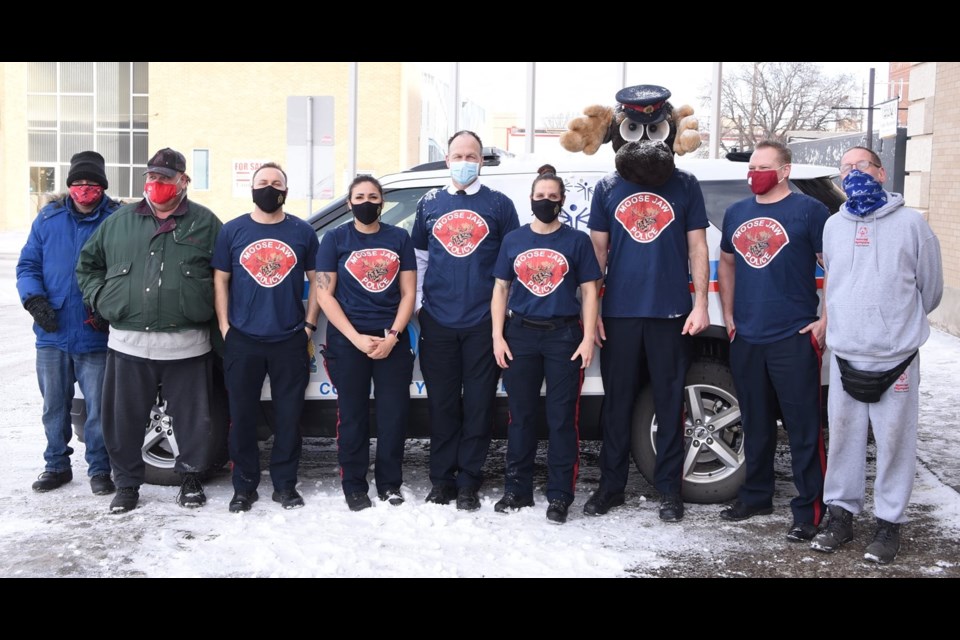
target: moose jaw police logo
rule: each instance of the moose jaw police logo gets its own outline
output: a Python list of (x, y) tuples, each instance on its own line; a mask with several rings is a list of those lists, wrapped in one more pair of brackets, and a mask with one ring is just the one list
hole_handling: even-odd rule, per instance
[(642, 192), (628, 196), (616, 207), (615, 216), (633, 240), (642, 243), (648, 243), (656, 239), (664, 229), (674, 221), (675, 217), (674, 211), (670, 203), (656, 193)]
[(242, 252), (239, 260), (241, 265), (261, 287), (272, 288), (280, 284), (287, 276), (297, 263), (297, 256), (293, 249), (284, 242), (274, 239), (264, 239), (249, 244)]
[(357, 281), (362, 286), (369, 291), (376, 293), (383, 292), (393, 283), (399, 270), (399, 256), (395, 252), (382, 248), (353, 251), (345, 262), (345, 266), (350, 273)]
[(561, 253), (548, 249), (532, 249), (522, 253), (515, 259), (513, 267), (519, 281), (525, 288), (538, 297), (544, 297), (553, 292), (562, 282), (569, 269), (568, 261)]
[(483, 240), (489, 235), (490, 229), (485, 220), (475, 212), (468, 210), (455, 210), (441, 216), (433, 226), (432, 233), (448, 253), (455, 257), (466, 257), (473, 253)]
[(743, 224), (733, 233), (732, 240), (735, 249), (749, 266), (756, 268), (765, 268), (789, 242), (788, 234), (779, 222), (771, 218), (761, 217), (747, 221)]

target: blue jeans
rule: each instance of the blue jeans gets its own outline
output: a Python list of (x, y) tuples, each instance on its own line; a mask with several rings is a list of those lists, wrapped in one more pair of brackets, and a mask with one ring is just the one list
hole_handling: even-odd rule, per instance
[(101, 425), (101, 401), (106, 359), (106, 352), (71, 354), (54, 347), (38, 347), (36, 368), (40, 390), (43, 397), (43, 413), (42, 417), (47, 443), (44, 453), (45, 471), (62, 472), (71, 468), (70, 457), (74, 450), (69, 446), (72, 435), (71, 417), (70, 413), (74, 394), (74, 382), (78, 383), (85, 400), (86, 414), (83, 435), (89, 477), (111, 473), (110, 461), (104, 442)]

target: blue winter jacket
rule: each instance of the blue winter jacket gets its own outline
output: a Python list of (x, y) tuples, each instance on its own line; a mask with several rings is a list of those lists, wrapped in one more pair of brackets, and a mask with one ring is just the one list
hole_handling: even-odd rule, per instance
[(95, 331), (86, 321), (90, 314), (83, 302), (75, 271), (81, 249), (101, 223), (122, 204), (104, 195), (97, 209), (83, 217), (77, 212), (69, 195), (54, 201), (42, 208), (34, 222), (16, 268), (18, 292), (22, 303), (34, 296), (45, 296), (57, 313), (58, 331), (49, 334), (34, 323), (37, 347), (55, 347), (70, 353), (83, 353), (107, 350), (107, 333)]

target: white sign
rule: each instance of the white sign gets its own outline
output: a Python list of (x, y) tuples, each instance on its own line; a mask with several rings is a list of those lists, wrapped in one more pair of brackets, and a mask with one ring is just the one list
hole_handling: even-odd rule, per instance
[(876, 105), (879, 109), (879, 124), (878, 129), (880, 138), (895, 137), (898, 124), (898, 112), (899, 98), (894, 98), (886, 102)]
[(233, 196), (238, 197), (245, 197), (249, 198), (250, 194), (252, 176), (257, 169), (270, 160), (234, 160), (232, 164), (232, 174)]

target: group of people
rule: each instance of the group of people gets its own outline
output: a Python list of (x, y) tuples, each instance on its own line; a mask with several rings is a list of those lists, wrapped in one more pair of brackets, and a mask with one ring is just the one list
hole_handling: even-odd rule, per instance
[[(683, 519), (684, 387), (696, 335), (708, 327), (708, 221), (701, 188), (693, 175), (676, 168), (656, 176), (610, 174), (596, 185), (586, 235), (560, 223), (565, 184), (551, 165), (542, 166), (530, 189), (530, 223), (521, 227), (514, 202), (481, 182), (482, 144), (475, 132), (459, 131), (448, 142), (449, 185), (422, 196), (411, 233), (381, 221), (383, 191), (375, 177), (359, 176), (351, 183), (347, 200), (354, 219), (318, 238), (307, 222), (284, 212), (288, 179), (279, 164), (263, 164), (252, 177), (253, 211), (223, 225), (211, 211), (189, 200), (184, 155), (165, 148), (148, 161), (143, 201), (121, 207), (108, 197), (103, 157), (88, 151), (74, 155), (67, 178), (69, 196), (46, 205), (36, 219), (18, 265), (18, 288), (25, 308), (34, 318), (47, 445), (45, 470), (32, 488), (46, 492), (70, 481), (70, 405), (76, 380), (88, 405), (84, 436), (93, 493), (116, 493), (109, 509), (120, 513), (136, 507), (145, 472), (141, 452), (145, 417), (162, 388), (178, 439), (179, 505), (196, 508), (206, 502), (200, 476), (210, 463), (212, 348), (221, 339), (231, 421), (228, 440), (234, 490), (229, 511), (247, 511), (258, 498), (260, 468), (255, 426), (264, 376), (270, 375), (275, 432), (270, 461), (273, 499), (287, 509), (304, 506), (296, 487), (301, 445), (299, 424), (309, 372), (308, 346), (322, 310), (329, 322), (323, 360), (338, 395), (337, 441), (343, 494), (351, 511), (369, 508), (370, 382), (377, 421), (375, 480), (379, 500), (402, 505), (402, 465), (414, 356), (406, 326), (415, 313), (420, 326), (419, 355), (430, 411), (430, 489), (425, 501), (477, 510), (493, 419), (497, 383), (502, 373), (510, 410), (504, 493), (493, 509), (504, 514), (534, 505), (533, 475), (541, 385), (546, 382), (546, 418), (549, 434), (546, 518), (563, 524), (573, 501), (579, 463), (578, 410), (583, 374), (598, 346), (604, 390), (599, 486), (582, 507), (585, 514), (598, 517), (625, 503), (633, 406), (644, 380), (652, 387), (657, 419), (655, 479), (661, 521)], [(916, 351), (930, 334), (925, 315), (938, 305), (942, 290), (939, 244), (922, 217), (881, 186), (886, 176), (875, 153), (857, 146), (843, 155), (841, 175), (848, 202), (831, 218), (824, 204), (790, 189), (791, 152), (779, 142), (762, 142), (750, 158), (748, 181), (755, 195), (730, 207), (724, 218), (718, 276), (733, 374), (742, 412), (747, 475), (737, 501), (720, 516), (735, 521), (772, 512), (777, 417), (782, 416), (790, 441), (795, 485), (790, 540), (812, 540), (813, 549), (832, 552), (853, 538), (852, 516), (862, 510), (867, 424), (872, 425), (878, 444), (876, 495), (878, 530), (866, 556), (881, 563), (893, 560), (913, 482), (919, 373)], [(820, 372), (824, 345), (832, 349), (830, 466), (826, 464), (821, 425)], [(824, 267), (825, 308), (820, 310), (814, 268)], [(310, 287), (306, 305), (301, 302), (305, 277)]]

